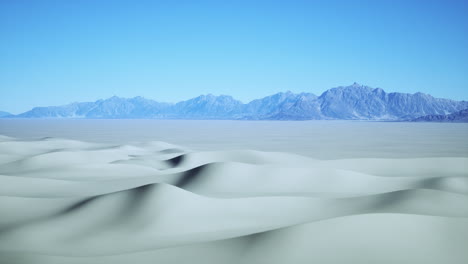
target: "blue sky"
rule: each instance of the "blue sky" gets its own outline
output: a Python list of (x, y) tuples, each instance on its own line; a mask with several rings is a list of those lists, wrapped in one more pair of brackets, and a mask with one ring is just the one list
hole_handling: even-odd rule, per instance
[(54, 1), (0, 0), (0, 109), (16, 113), (28, 110), (34, 106), (58, 105), (76, 101), (91, 101), (116, 95), (124, 97), (142, 96), (160, 101), (174, 102), (207, 93), (228, 94), (245, 101), (283, 91), (322, 93), (326, 89), (355, 82), (381, 88), (389, 92), (425, 92), (435, 96), (463, 100), (468, 98), (468, 1), (410, 1), (296, 1), (292, 0), (276, 1), (176, 1)]

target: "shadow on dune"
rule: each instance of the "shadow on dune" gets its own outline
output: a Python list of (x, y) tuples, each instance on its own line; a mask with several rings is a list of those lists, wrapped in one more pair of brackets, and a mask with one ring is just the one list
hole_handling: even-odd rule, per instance
[[(110, 223), (130, 218), (145, 206), (145, 200), (151, 196), (151, 194), (159, 184), (155, 184), (149, 184), (134, 188), (116, 192), (86, 198), (74, 203), (69, 206), (54, 213), (46, 215), (18, 221), (7, 225), (3, 225), (0, 229), (0, 236), (10, 231), (32, 224), (37, 224), (51, 219), (55, 219), (61, 217), (68, 217), (73, 214), (77, 213), (84, 216), (92, 213), (92, 207), (95, 206), (105, 208), (113, 203), (119, 202), (120, 201), (111, 196), (124, 195), (124, 203), (119, 204), (117, 211), (105, 213), (100, 216), (105, 221), (101, 221), (99, 225), (90, 226), (89, 232), (82, 232), (83, 237), (90, 232), (94, 232), (105, 229)], [(98, 205), (96, 203), (101, 200), (102, 204)]]
[[(394, 208), (400, 204), (411, 199), (412, 196), (414, 195), (412, 190), (401, 190), (392, 192), (379, 194), (371, 196), (373, 200), (370, 200), (370, 204), (363, 203), (364, 207), (365, 207), (364, 211), (368, 213), (372, 213), (379, 212), (383, 213), (387, 212), (391, 212), (393, 207)], [(356, 200), (363, 200), (363, 196), (356, 198)], [(355, 212), (351, 212), (350, 214), (354, 214), (357, 213), (355, 209)]]
[(3, 234), (18, 228), (32, 224), (39, 223), (46, 220), (51, 219), (72, 213), (83, 209), (90, 205), (92, 202), (96, 200), (103, 195), (99, 195), (101, 196), (96, 196), (87, 198), (75, 203), (70, 206), (55, 213), (49, 214), (50, 215), (41, 216), (20, 221), (7, 225), (2, 226), (0, 229), (0, 237)]
[[(94, 206), (93, 203), (98, 202), (96, 198), (103, 199), (102, 203), (94, 205), (107, 211), (105, 212), (107, 213), (101, 214), (94, 219), (94, 221), (88, 223), (88, 227), (80, 231), (80, 233), (73, 237), (74, 239), (83, 238), (97, 234), (113, 228), (117, 225), (130, 222), (139, 218), (138, 224), (134, 225), (140, 227), (144, 226), (144, 221), (155, 221), (155, 218), (148, 218), (144, 219), (136, 217), (149, 208), (152, 210), (156, 210), (158, 206), (156, 203), (148, 205), (148, 203), (157, 191), (159, 184), (149, 184), (130, 189), (98, 196), (86, 199), (74, 205), (61, 213), (68, 213), (89, 207), (89, 211), (84, 211), (80, 212), (83, 217), (94, 210), (90, 207)], [(112, 210), (107, 210), (107, 208), (115, 208)]]
[(187, 171), (185, 171), (175, 183), (174, 186), (176, 186), (180, 188), (185, 189), (190, 185), (201, 179), (199, 178), (203, 176), (203, 172), (205, 172), (209, 165), (210, 164), (206, 164), (201, 166), (193, 168)]
[(420, 184), (421, 188), (424, 188), (438, 190), (455, 193), (464, 194), (468, 194), (468, 177), (435, 177), (421, 180)]
[(66, 214), (74, 212), (84, 208), (100, 197), (101, 196), (95, 196), (93, 197), (87, 198), (78, 202), (67, 208), (57, 214), (57, 216)]
[(185, 154), (183, 154), (167, 160), (165, 161), (171, 165), (171, 167), (175, 167), (179, 166), (183, 163), (186, 158)]

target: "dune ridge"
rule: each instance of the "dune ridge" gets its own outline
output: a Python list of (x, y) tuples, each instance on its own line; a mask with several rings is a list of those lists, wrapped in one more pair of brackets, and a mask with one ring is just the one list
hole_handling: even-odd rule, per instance
[[(127, 260), (133, 256), (144, 264), (156, 258), (172, 264), (166, 252), (182, 252), (178, 263), (190, 263), (190, 254), (200, 256), (201, 252), (221, 250), (224, 263), (281, 263), (279, 258), (257, 255), (266, 248), (274, 249), (283, 242), (280, 238), (290, 236), (299, 230), (308, 233), (318, 232), (315, 227), (329, 223), (387, 217), (413, 224), (411, 219), (423, 217), (422, 226), (449, 223), (462, 235), (468, 226), (468, 157), (452, 157), (397, 159), (357, 159), (319, 160), (294, 154), (248, 150), (214, 151), (196, 151), (163, 142), (147, 142), (123, 145), (94, 143), (54, 138), (22, 140), (0, 135), (0, 256), (6, 256), (0, 263), (31, 263), (27, 256), (34, 256), (36, 263), (112, 263), (116, 261), (114, 255), (126, 255)], [(459, 250), (448, 250), (439, 254), (455, 254), (453, 260), (466, 260), (467, 255)], [(302, 238), (304, 243), (315, 243), (313, 238)], [(214, 260), (205, 259), (205, 263), (220, 263), (214, 256)], [(314, 257), (310, 256), (301, 258), (306, 263)], [(307, 251), (300, 251), (300, 256), (307, 256)], [(240, 257), (231, 252), (243, 252)], [(252, 239), (263, 242), (251, 244)]]

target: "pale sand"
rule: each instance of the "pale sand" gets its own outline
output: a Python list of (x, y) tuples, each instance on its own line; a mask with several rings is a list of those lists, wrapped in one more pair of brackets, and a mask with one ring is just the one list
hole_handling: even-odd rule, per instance
[[(444, 129), (437, 127), (418, 135), (428, 142), (429, 154), (424, 154), (418, 142), (405, 146), (412, 151), (400, 158), (392, 158), (394, 150), (406, 147), (397, 144), (374, 155), (362, 142), (363, 149), (346, 158), (352, 152), (339, 153), (331, 159), (289, 153), (287, 144), (278, 152), (265, 152), (254, 150), (238, 150), (220, 144), (220, 151), (207, 144), (205, 151), (156, 141), (138, 141), (130, 137), (118, 145), (115, 140), (104, 141), (95, 136), (93, 142), (66, 139), (29, 137), (23, 134), (23, 139), (0, 136), (0, 263), (195, 263), (467, 263), (468, 256), (468, 155), (464, 155), (466, 142), (457, 137), (467, 132), (466, 126), (450, 127), (452, 135), (439, 139), (447, 145), (442, 151), (428, 141), (429, 133), (435, 135)], [(387, 141), (398, 141), (398, 130), (392, 130), (397, 135)], [(363, 129), (359, 123), (347, 131)], [(380, 147), (376, 142), (367, 144), (373, 148)], [(263, 142), (257, 137), (256, 145)], [(9, 129), (1, 126), (0, 131)]]

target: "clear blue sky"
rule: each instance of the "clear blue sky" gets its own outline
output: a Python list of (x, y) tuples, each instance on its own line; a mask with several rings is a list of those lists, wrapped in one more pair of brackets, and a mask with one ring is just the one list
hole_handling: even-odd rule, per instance
[(276, 1), (223, 1), (98, 1), (0, 0), (0, 109), (16, 113), (28, 110), (34, 106), (58, 105), (76, 101), (91, 101), (116, 95), (124, 97), (142, 96), (160, 101), (174, 102), (207, 93), (228, 94), (245, 101), (283, 91), (320, 93), (327, 89), (356, 82), (374, 87), (380, 87), (389, 92), (425, 92), (435, 96), (468, 100), (468, 0), (414, 1), (409, 0), (379, 1), (296, 1), (292, 0)]

